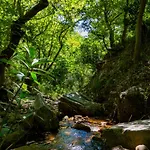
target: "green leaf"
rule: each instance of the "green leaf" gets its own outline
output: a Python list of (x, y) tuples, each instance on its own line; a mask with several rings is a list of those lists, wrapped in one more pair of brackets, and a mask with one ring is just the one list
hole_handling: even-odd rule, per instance
[(19, 105), (21, 101), (21, 99), (25, 98), (27, 94), (25, 93), (27, 92), (21, 91), (19, 95), (20, 99), (19, 100)]
[(31, 76), (35, 83), (40, 84), (37, 79), (37, 77), (36, 72), (32, 72), (34, 71), (30, 72)]
[(27, 51), (29, 56), (30, 56), (30, 51), (29, 50), (25, 45), (24, 47), (26, 51)]
[(24, 66), (28, 69), (30, 69), (30, 65), (26, 62), (22, 60), (20, 60)]
[(30, 56), (31, 58), (35, 58), (36, 52), (36, 50), (32, 47), (29, 48)]

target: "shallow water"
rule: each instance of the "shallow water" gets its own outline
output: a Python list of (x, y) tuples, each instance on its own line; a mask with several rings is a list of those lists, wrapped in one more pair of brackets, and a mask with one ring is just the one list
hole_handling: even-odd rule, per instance
[(75, 129), (68, 127), (70, 128), (62, 129), (60, 130), (55, 139), (53, 142), (52, 147), (53, 149), (62, 150), (102, 150), (101, 146), (102, 144), (102, 143), (94, 141), (93, 140), (92, 138), (93, 136), (91, 132), (88, 132), (80, 130)]

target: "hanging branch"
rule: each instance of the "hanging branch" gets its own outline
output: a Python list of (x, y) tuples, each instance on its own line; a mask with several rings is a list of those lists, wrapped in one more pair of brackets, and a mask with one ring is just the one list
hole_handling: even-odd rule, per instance
[[(65, 36), (66, 35), (68, 30), (70, 27), (71, 26), (68, 27), (61, 31), (61, 32), (58, 38), (60, 46), (58, 51), (55, 56), (51, 64), (47, 67), (46, 71), (48, 71), (53, 65), (55, 61), (63, 47), (63, 40)], [(63, 35), (63, 33), (64, 33), (64, 34)]]

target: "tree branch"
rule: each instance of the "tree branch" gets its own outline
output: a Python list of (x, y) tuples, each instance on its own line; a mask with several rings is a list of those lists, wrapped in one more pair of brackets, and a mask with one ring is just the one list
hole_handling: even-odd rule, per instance
[(10, 59), (18, 45), (20, 40), (23, 36), (24, 35), (24, 31), (21, 30), (23, 29), (21, 29), (25, 23), (32, 19), (38, 12), (42, 10), (48, 6), (48, 1), (46, 0), (40, 0), (40, 2), (29, 10), (30, 11), (27, 11), (25, 15), (21, 17), (18, 18), (18, 20), (14, 21), (11, 26), (10, 40), (9, 44), (7, 48), (1, 52), (1, 58), (3, 58)]

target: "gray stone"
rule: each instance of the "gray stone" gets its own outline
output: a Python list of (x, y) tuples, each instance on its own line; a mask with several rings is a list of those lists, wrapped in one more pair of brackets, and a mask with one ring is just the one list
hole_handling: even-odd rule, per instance
[(135, 150), (150, 150), (144, 145), (139, 145), (137, 146), (136, 146)]
[(113, 150), (129, 150), (124, 148), (120, 145), (118, 146), (116, 146), (111, 149)]
[(144, 144), (145, 145), (149, 148), (150, 146), (150, 120), (137, 120), (139, 121), (135, 121), (128, 123), (120, 123), (111, 127), (112, 128), (104, 129), (102, 132), (102, 139), (105, 139), (107, 144), (109, 147), (113, 147), (118, 145), (122, 145), (124, 147), (129, 149), (133, 149), (138, 145)]

